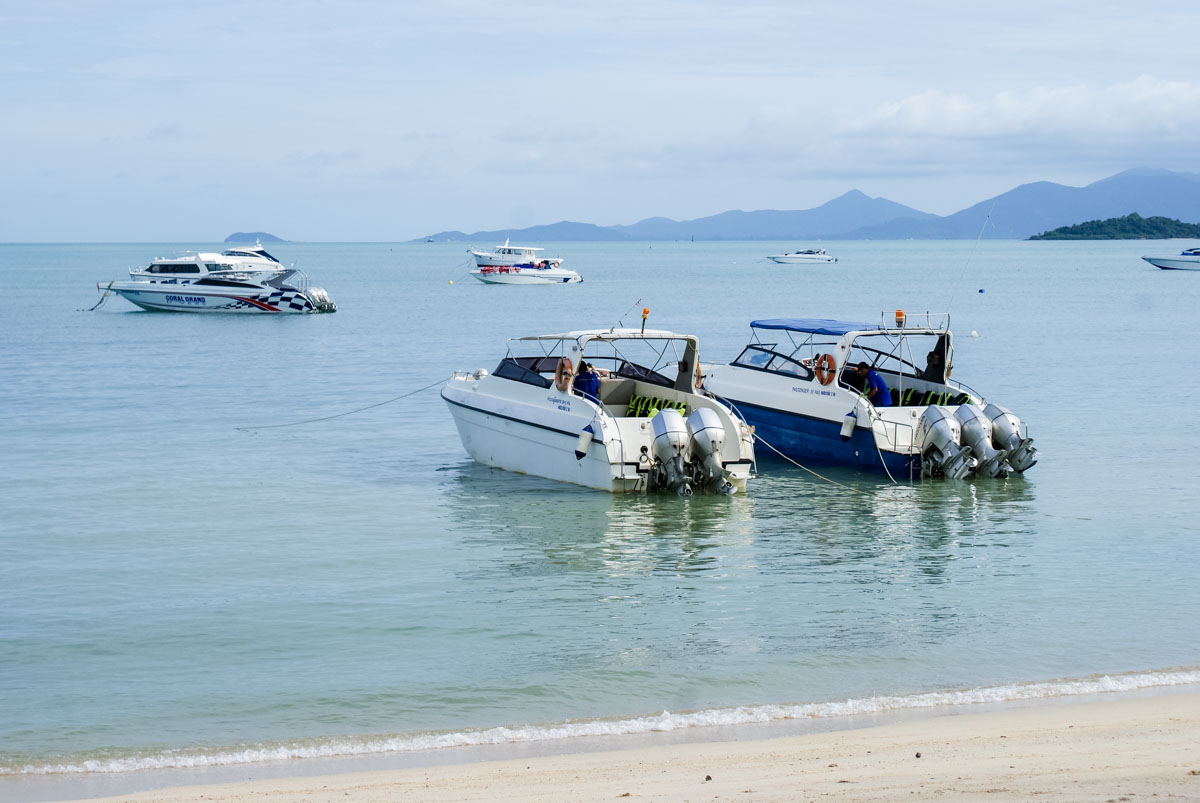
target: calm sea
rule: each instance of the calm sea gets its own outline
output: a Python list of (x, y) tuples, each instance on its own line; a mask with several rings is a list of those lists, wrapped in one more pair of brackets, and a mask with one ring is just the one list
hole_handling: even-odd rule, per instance
[[(1200, 397), (1200, 273), (1157, 271), (1138, 257), (1180, 250), (1181, 242), (826, 242), (837, 265), (774, 265), (764, 255), (813, 243), (546, 243), (586, 280), (554, 288), (485, 286), (467, 276), (467, 244), (281, 244), (272, 250), (325, 286), (340, 308), (336, 315), (260, 317), (146, 314), (118, 297), (91, 313), (96, 283), (121, 277), (129, 266), (206, 244), (0, 245), (0, 799), (33, 800), (219, 778), (317, 770), (331, 756), (446, 762), (480, 745), (618, 746), (661, 731), (736, 738), (743, 723), (823, 721), (858, 715), (1200, 682), (1200, 505), (1195, 485), (1200, 418), (1188, 405)], [(730, 498), (616, 497), (470, 463), (436, 388), (359, 412), (468, 369), (496, 367), (510, 336), (637, 323), (645, 305), (653, 327), (698, 334), (706, 361), (734, 358), (757, 317), (815, 316), (870, 320), (887, 310), (950, 312), (957, 339), (955, 374), (1027, 421), (1043, 459), (1025, 478), (893, 485), (888, 478), (827, 471), (860, 494), (780, 464), (762, 462), (747, 495)]]

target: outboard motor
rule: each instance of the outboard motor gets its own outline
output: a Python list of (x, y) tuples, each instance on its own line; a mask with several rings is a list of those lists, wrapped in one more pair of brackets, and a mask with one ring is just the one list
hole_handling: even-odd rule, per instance
[(939, 407), (930, 405), (924, 412), (916, 427), (915, 439), (921, 446), (922, 476), (945, 476), (952, 479), (960, 479), (966, 476), (974, 466), (975, 461), (970, 455), (970, 447), (960, 445), (961, 429), (957, 420), (947, 416)]
[(324, 288), (318, 287), (310, 287), (306, 294), (314, 308), (318, 312), (336, 312), (336, 306)]
[(1021, 438), (1021, 421), (1007, 409), (995, 404), (989, 403), (983, 410), (983, 415), (991, 421), (993, 442), (997, 448), (1002, 448), (1008, 451), (1007, 461), (1014, 471), (1022, 473), (1037, 463), (1037, 450), (1032, 445), (1032, 438)]
[(962, 404), (955, 409), (954, 418), (960, 423), (962, 443), (970, 448), (978, 462), (975, 475), (995, 478), (1004, 477), (1008, 475), (1008, 466), (1005, 460), (1008, 455), (1007, 450), (994, 448), (992, 423), (977, 405), (969, 404)]
[(708, 489), (727, 494), (736, 492), (736, 487), (729, 480), (720, 458), (725, 436), (725, 430), (717, 413), (709, 408), (694, 409), (687, 419), (686, 423), (692, 455), (696, 463), (694, 468), (698, 482)]
[(656, 475), (659, 484), (677, 492), (681, 495), (690, 495), (692, 491), (689, 484), (687, 471), (689, 436), (683, 417), (676, 409), (663, 409), (652, 418), (654, 437), (654, 453), (656, 465)]

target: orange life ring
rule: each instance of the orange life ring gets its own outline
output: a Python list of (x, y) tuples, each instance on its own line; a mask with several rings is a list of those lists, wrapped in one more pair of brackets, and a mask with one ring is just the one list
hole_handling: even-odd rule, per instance
[(823, 385), (827, 385), (831, 383), (835, 377), (836, 371), (836, 363), (833, 355), (826, 353), (818, 357), (815, 364), (815, 371), (818, 381)]
[(555, 385), (558, 390), (565, 392), (570, 388), (571, 378), (573, 367), (569, 359), (564, 357), (559, 359), (556, 367), (555, 376)]

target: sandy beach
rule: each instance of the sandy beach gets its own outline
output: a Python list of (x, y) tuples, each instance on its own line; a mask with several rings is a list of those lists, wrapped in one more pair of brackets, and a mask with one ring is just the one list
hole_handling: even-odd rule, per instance
[(1152, 798), (1200, 800), (1200, 693), (1056, 704), (929, 718), (883, 726), (763, 740), (691, 744), (391, 771), (279, 779), (159, 790), (105, 799), (146, 803), (268, 801), (283, 803), (335, 800), (351, 803), (382, 801), (616, 801), (808, 800), (879, 801), (921, 796), (945, 799), (1131, 801)]

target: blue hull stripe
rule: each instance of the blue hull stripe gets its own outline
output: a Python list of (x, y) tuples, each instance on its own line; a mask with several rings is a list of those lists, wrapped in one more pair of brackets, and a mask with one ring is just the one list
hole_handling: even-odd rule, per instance
[[(726, 399), (736, 406), (748, 423), (755, 426), (757, 436), (788, 457), (803, 464), (813, 463), (851, 467), (883, 473), (885, 460), (888, 470), (897, 479), (909, 477), (910, 467), (919, 477), (919, 460), (905, 455), (877, 450), (872, 432), (862, 427), (856, 427), (851, 439), (843, 441), (840, 435), (841, 422), (832, 422), (819, 418), (756, 405), (747, 402)], [(779, 457), (768, 447), (756, 450), (756, 457)]]

